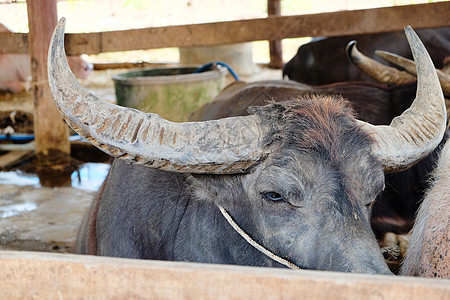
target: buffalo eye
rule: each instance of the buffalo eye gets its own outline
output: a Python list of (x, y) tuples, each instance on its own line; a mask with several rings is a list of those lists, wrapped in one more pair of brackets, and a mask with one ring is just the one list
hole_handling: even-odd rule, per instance
[(284, 201), (285, 201), (284, 197), (282, 196), (278, 193), (274, 192), (265, 192), (261, 194), (265, 199), (273, 202)]

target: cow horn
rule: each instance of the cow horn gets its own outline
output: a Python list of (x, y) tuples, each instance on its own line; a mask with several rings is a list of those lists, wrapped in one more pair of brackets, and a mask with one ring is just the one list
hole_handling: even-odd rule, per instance
[(443, 95), (436, 72), (431, 59), (421, 41), (412, 28), (408, 26), (405, 31), (417, 68), (417, 88), (416, 97), (410, 108), (394, 119), (389, 126), (376, 126), (360, 121), (361, 127), (369, 133), (375, 141), (372, 151), (373, 154), (380, 159), (386, 172), (390, 172), (399, 171), (407, 168), (414, 164), (434, 150), (441, 140), (444, 134), (446, 122), (446, 109)]
[[(385, 51), (377, 50), (375, 53), (380, 57), (389, 62), (404, 69), (407, 73), (417, 76), (416, 68), (414, 62), (408, 59), (392, 53)], [(450, 75), (436, 68), (436, 72), (440, 82), (443, 91), (446, 96), (450, 96)]]
[(346, 51), (347, 55), (352, 63), (362, 71), (369, 76), (377, 81), (382, 83), (403, 84), (416, 81), (416, 77), (409, 74), (409, 73), (402, 71), (396, 69), (382, 64), (362, 54), (356, 47), (357, 43), (356, 41), (350, 41), (346, 47)]
[(108, 103), (99, 99), (81, 86), (71, 72), (67, 62), (64, 46), (64, 37), (65, 19), (61, 18), (55, 30), (50, 44), (48, 60), (48, 73), (50, 86), (56, 105), (66, 121), (76, 132), (110, 155), (128, 162), (147, 166), (168, 171), (195, 173), (206, 173), (225, 174), (246, 172), (264, 156), (260, 130), (260, 121), (258, 116), (248, 116), (201, 122), (177, 123), (168, 121), (155, 114), (142, 112), (137, 110)]

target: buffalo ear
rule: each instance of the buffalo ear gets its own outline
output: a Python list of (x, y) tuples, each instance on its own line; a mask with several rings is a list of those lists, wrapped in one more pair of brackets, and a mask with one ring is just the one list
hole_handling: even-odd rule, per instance
[(186, 174), (186, 181), (188, 184), (188, 189), (190, 190), (190, 194), (193, 195), (193, 200), (196, 201), (204, 201), (209, 202), (213, 201), (214, 197), (214, 195), (210, 189), (208, 187), (206, 177), (208, 175), (200, 175)]
[(231, 176), (225, 175), (214, 175), (192, 174), (186, 174), (186, 180), (191, 193), (195, 197), (194, 201), (204, 201), (225, 207), (229, 207), (230, 203), (234, 199), (240, 201), (243, 197), (247, 197), (246, 193), (243, 188), (241, 177), (247, 175), (235, 175)]

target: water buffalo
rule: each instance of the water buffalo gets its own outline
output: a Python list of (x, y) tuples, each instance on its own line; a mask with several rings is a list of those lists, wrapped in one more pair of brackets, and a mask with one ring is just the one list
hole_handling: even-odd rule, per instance
[(450, 200), (450, 141), (448, 141), (442, 151), (436, 169), (433, 174), (431, 188), (428, 190), (419, 210), (412, 234), (408, 250), (402, 267), (401, 274), (429, 277), (433, 277), (450, 278), (450, 208), (449, 204)]
[[(294, 97), (320, 93), (324, 95), (339, 95), (349, 100), (359, 119), (377, 125), (388, 125), (396, 117), (400, 115), (411, 105), (416, 93), (416, 82), (392, 86), (383, 84), (363, 82), (349, 82), (318, 86), (311, 86), (288, 80), (272, 80), (246, 83), (242, 82), (235, 82), (226, 87), (213, 101), (206, 104), (190, 116), (190, 121), (202, 121), (227, 117), (248, 115), (248, 106), (261, 106), (276, 101), (283, 101)], [(417, 210), (429, 185), (428, 176), (434, 169), (440, 148), (438, 146), (433, 152), (411, 168), (400, 172), (385, 174), (385, 188), (377, 197), (372, 209), (371, 226), (378, 240), (382, 241), (386, 233), (407, 234), (412, 228)], [(450, 130), (446, 130), (442, 144), (450, 135)]]
[[(362, 73), (354, 66), (348, 64), (345, 48), (348, 42), (357, 39), (361, 52), (370, 54), (372, 58), (381, 61), (378, 57), (372, 56), (375, 50), (380, 49), (392, 52), (405, 57), (411, 58), (408, 44), (402, 32), (399, 31), (386, 33), (366, 34), (315, 39), (310, 43), (300, 46), (297, 53), (283, 68), (283, 75), (292, 80), (312, 85), (320, 85), (338, 82), (359, 81), (372, 81), (370, 77)], [(417, 33), (427, 48), (430, 55), (436, 67), (442, 68), (445, 57), (448, 56), (450, 47), (450, 28), (440, 28), (436, 29), (426, 29), (418, 30)]]
[(431, 152), (442, 138), (445, 128), (446, 113), (441, 89), (431, 61), (420, 41), (410, 27), (406, 29), (419, 70), (417, 96), (410, 109), (394, 120), (390, 126), (376, 126), (356, 119), (348, 102), (340, 97), (314, 95), (254, 108), (251, 115), (200, 122), (172, 123), (154, 114), (103, 102), (79, 85), (65, 62), (64, 41), (64, 18), (55, 29), (49, 51), (49, 82), (56, 105), (65, 119), (72, 128), (102, 150), (116, 158), (108, 176), (81, 225), (76, 247), (77, 252), (99, 255), (152, 259), (311, 269), (390, 274), (369, 224), (370, 206), (385, 184), (383, 172), (407, 168)]
[[(384, 65), (364, 55), (357, 50), (355, 42), (351, 42), (347, 47), (349, 58), (358, 68), (376, 80), (387, 84), (382, 84), (366, 82), (345, 82), (316, 86), (312, 86), (288, 80), (277, 80), (246, 83), (242, 82), (235, 82), (224, 89), (215, 100), (205, 105), (191, 115), (191, 121), (199, 121), (234, 116), (247, 115), (248, 106), (261, 106), (273, 101), (282, 101), (290, 98), (294, 95), (303, 95), (313, 93), (318, 93), (330, 95), (340, 95), (349, 100), (360, 119), (378, 125), (387, 125), (397, 116), (410, 106), (416, 92), (416, 77), (404, 72)], [(386, 188), (376, 199), (372, 212), (371, 224), (376, 237), (382, 242), (386, 233), (407, 234), (412, 228), (416, 214), (425, 192), (429, 185), (428, 177), (435, 166), (442, 144), (436, 150), (416, 165), (405, 171), (393, 174), (386, 174)], [(414, 75), (416, 66), (396, 56), (397, 62), (391, 61)], [(441, 85), (445, 94), (449, 92), (450, 81), (447, 75), (437, 70)], [(450, 131), (448, 129), (441, 144), (450, 136)], [(448, 114), (450, 107), (450, 101), (446, 100)], [(382, 52), (384, 58), (388, 53)]]
[[(32, 77), (31, 72), (31, 59), (29, 54), (0, 54), (0, 90), (16, 93), (29, 90), (31, 86)], [(76, 76), (81, 79), (86, 79), (93, 71), (93, 65), (80, 56), (69, 56), (68, 60), (70, 67), (75, 75)], [(0, 32), (9, 32), (11, 31), (2, 24), (0, 24)]]

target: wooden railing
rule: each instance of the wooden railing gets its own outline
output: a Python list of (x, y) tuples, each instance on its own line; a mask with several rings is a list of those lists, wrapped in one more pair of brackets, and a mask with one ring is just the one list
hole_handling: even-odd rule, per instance
[[(405, 25), (410, 25), (415, 29), (443, 27), (450, 26), (450, 2), (438, 2), (434, 3), (359, 10), (353, 10), (316, 14), (289, 16), (273, 16), (266, 18), (212, 23), (159, 27), (104, 32), (97, 32), (78, 34), (67, 34), (66, 38), (67, 44), (66, 48), (68, 54), (95, 54), (107, 52), (174, 47), (180, 47), (214, 45), (263, 40), (277, 40), (288, 38), (311, 36), (332, 36), (393, 31), (403, 29)], [(0, 33), (0, 53), (28, 53), (27, 33)], [(66, 22), (76, 22), (69, 18)]]
[(61, 254), (0, 251), (0, 299), (215, 299), (261, 299), (358, 300), (380, 299), (405, 300), (439, 300), (450, 299), (450, 280), (359, 274), (313, 271), (295, 271), (286, 269), (264, 268), (140, 260)]

